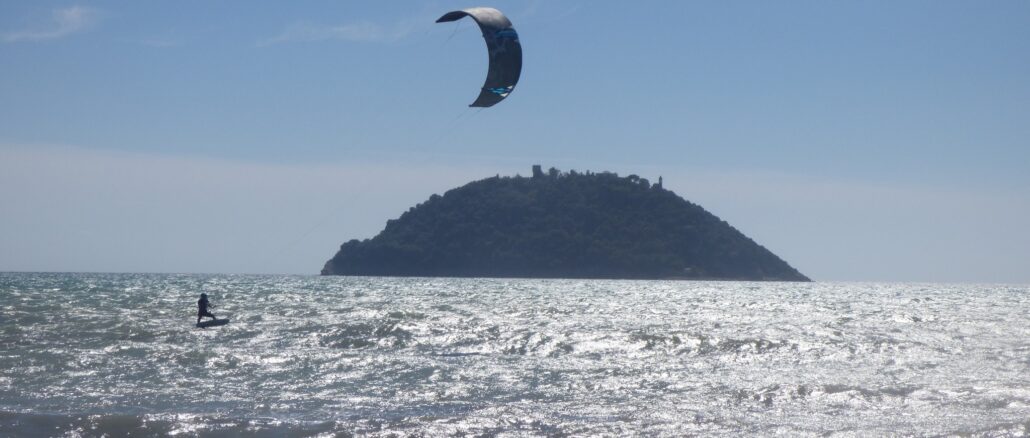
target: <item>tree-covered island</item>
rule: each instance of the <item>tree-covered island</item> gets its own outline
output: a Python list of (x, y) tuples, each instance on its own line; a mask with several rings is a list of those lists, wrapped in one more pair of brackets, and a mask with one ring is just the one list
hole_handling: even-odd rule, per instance
[(430, 197), (392, 221), (373, 239), (347, 241), (321, 271), (326, 275), (577, 278), (770, 280), (777, 281), (810, 281), (804, 275), (718, 217), (662, 187), (661, 177), (656, 185), (633, 174), (623, 178), (611, 172), (592, 173), (562, 172), (552, 168), (546, 173), (534, 165), (532, 177), (490, 177)]

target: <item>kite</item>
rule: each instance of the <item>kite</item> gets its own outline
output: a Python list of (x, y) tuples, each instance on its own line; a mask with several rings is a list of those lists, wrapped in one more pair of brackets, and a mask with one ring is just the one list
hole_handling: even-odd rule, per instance
[(472, 17), (480, 27), (487, 46), (489, 57), (489, 65), (486, 79), (479, 96), (469, 107), (490, 107), (507, 97), (513, 90), (520, 77), (522, 65), (522, 51), (518, 36), (510, 21), (497, 9), (486, 7), (475, 7), (446, 13), (436, 21), (438, 23), (456, 21), (467, 16)]

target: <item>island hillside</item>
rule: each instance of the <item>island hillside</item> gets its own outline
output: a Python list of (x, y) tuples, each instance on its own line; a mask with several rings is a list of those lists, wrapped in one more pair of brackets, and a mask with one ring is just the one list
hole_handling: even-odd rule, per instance
[(429, 198), (386, 224), (385, 229), (372, 239), (347, 241), (322, 270), (323, 275), (498, 277), (660, 279), (702, 279), (810, 281), (784, 261), (711, 213), (661, 187), (635, 175), (620, 177), (614, 173), (564, 173), (552, 168), (547, 174), (534, 165), (532, 177), (493, 177), (476, 181)]

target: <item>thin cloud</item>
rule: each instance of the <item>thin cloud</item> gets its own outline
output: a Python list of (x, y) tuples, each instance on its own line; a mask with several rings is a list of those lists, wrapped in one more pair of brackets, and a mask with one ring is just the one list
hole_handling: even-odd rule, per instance
[(325, 25), (310, 23), (296, 23), (287, 27), (277, 36), (261, 41), (259, 45), (264, 46), (282, 43), (315, 42), (333, 40), (364, 43), (385, 43), (397, 41), (406, 37), (415, 31), (417, 26), (415, 20), (405, 20), (390, 26), (364, 21), (337, 25)]
[(52, 10), (51, 19), (46, 23), (34, 27), (36, 28), (6, 33), (0, 37), (6, 43), (25, 41), (37, 41), (61, 38), (86, 30), (93, 26), (98, 21), (98, 13), (93, 9), (80, 6), (74, 6)]
[(172, 38), (152, 38), (148, 39), (143, 39), (138, 41), (139, 44), (150, 47), (164, 48), (173, 47), (178, 47), (183, 45), (183, 42), (181, 40)]
[(571, 5), (563, 4), (564, 7), (560, 9), (554, 7), (553, 3), (537, 0), (527, 3), (522, 11), (517, 15), (508, 15), (517, 21), (514, 24), (517, 29), (520, 25), (531, 25), (535, 26), (543, 24), (553, 24), (558, 22), (562, 22), (578, 13), (583, 8), (583, 4), (577, 3)]

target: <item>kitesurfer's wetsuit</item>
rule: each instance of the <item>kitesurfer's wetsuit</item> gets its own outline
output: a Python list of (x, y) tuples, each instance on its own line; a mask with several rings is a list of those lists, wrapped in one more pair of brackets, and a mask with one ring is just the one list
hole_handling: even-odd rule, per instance
[(202, 317), (209, 317), (213, 319), (216, 319), (215, 315), (214, 315), (208, 311), (209, 302), (206, 294), (202, 294), (200, 299), (198, 301), (198, 316), (197, 323), (199, 324)]

